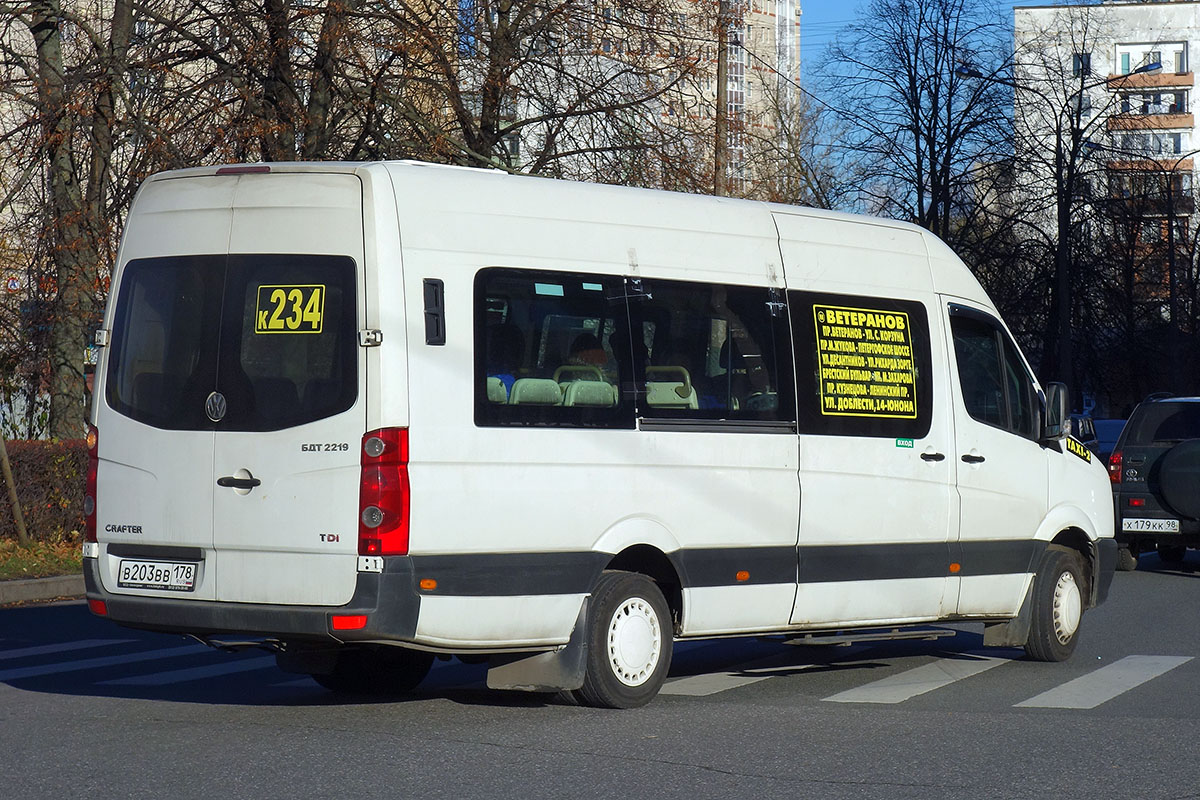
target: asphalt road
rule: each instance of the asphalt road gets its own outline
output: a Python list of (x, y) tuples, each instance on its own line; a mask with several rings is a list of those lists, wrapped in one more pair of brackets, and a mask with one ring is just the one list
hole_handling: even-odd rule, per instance
[(0, 793), (9, 798), (615, 798), (1089, 798), (1197, 798), (1200, 792), (1200, 553), (1192, 551), (1181, 569), (1167, 569), (1151, 554), (1135, 573), (1118, 573), (1108, 604), (1085, 615), (1083, 637), (1073, 659), (1057, 665), (1022, 661), (1018, 650), (983, 650), (980, 626), (954, 626), (955, 635), (943, 639), (813, 648), (752, 639), (677, 645), (671, 678), (661, 696), (643, 710), (604, 712), (483, 688), (483, 667), (441, 661), (411, 700), (355, 703), (329, 694), (310, 680), (277, 671), (270, 656), (254, 651), (231, 655), (209, 650), (179, 637), (129, 631), (90, 616), (81, 602), (0, 610)]

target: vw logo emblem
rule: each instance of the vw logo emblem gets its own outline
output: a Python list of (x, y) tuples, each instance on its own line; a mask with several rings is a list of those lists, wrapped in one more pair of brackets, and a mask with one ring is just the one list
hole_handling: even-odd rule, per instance
[(205, 404), (205, 410), (209, 419), (214, 422), (219, 422), (225, 415), (227, 411), (227, 405), (226, 398), (221, 393), (214, 391), (207, 398)]

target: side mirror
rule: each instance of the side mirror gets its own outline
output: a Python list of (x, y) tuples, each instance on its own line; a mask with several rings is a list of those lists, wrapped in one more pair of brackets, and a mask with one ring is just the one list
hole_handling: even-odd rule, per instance
[(1055, 382), (1046, 385), (1045, 410), (1045, 416), (1042, 434), (1042, 440), (1058, 440), (1067, 436), (1069, 424), (1068, 405), (1068, 390), (1066, 384)]

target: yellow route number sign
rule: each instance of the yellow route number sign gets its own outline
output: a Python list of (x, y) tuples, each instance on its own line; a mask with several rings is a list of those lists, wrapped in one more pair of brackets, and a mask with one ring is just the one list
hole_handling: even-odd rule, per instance
[(814, 305), (813, 309), (820, 378), (820, 410), (822, 415), (885, 418), (915, 419), (918, 415), (917, 396), (917, 376), (910, 321), (907, 313), (866, 308)]
[(255, 317), (255, 334), (318, 334), (322, 332), (323, 310), (326, 289), (325, 285), (264, 285), (258, 287), (257, 302)]

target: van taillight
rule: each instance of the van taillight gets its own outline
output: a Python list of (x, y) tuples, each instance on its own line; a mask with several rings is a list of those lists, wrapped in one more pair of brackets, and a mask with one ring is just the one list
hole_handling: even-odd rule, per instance
[(87, 472), (84, 503), (85, 525), (85, 542), (97, 542), (96, 515), (98, 453), (98, 432), (97, 428), (89, 424), (87, 428), (86, 438), (87, 452)]
[(408, 431), (403, 428), (386, 428), (367, 433), (362, 439), (359, 520), (359, 554), (375, 556), (407, 554), (409, 541), (409, 482), (407, 469), (408, 455)]
[(1122, 481), (1122, 463), (1123, 459), (1121, 451), (1115, 451), (1109, 456), (1108, 466), (1109, 474), (1111, 482), (1119, 485)]

